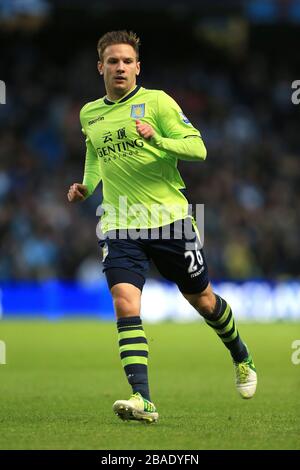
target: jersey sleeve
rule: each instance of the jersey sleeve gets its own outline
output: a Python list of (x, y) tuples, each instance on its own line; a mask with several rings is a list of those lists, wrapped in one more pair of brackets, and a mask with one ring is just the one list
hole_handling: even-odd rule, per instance
[(207, 152), (199, 131), (192, 125), (179, 106), (171, 97), (161, 90), (158, 94), (158, 104), (157, 102), (158, 112), (157, 123), (161, 133), (156, 132), (149, 143), (157, 148), (164, 151), (169, 155), (173, 156), (180, 160), (195, 161), (205, 160)]
[(158, 94), (158, 101), (157, 105), (158, 111), (158, 124), (160, 128), (162, 133), (162, 137), (165, 137), (175, 139), (184, 138), (190, 136), (194, 136), (201, 137), (200, 133), (192, 124), (184, 114), (179, 106), (174, 99), (161, 90)]
[(82, 127), (82, 131), (86, 138), (85, 140), (86, 146), (85, 166), (84, 169), (83, 184), (87, 186), (88, 190), (87, 198), (92, 194), (101, 180), (101, 174), (98, 156), (92, 143), (85, 129), (84, 124), (84, 120), (81, 109), (80, 118)]

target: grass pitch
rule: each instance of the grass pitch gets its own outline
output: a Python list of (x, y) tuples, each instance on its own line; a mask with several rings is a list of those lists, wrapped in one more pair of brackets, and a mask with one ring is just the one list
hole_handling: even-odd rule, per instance
[(213, 331), (203, 323), (185, 324), (166, 323), (158, 325), (144, 325), (150, 348), (150, 380), (152, 396), (160, 414), (160, 421), (156, 426), (133, 422), (121, 422), (112, 412), (112, 405), (115, 400), (129, 397), (130, 393), (119, 359), (115, 324), (92, 321), (42, 322), (0, 321), (0, 339), (6, 342), (7, 365), (0, 365), (0, 449), (182, 449), (300, 449), (300, 365), (294, 365), (291, 360), (293, 340), (300, 339), (300, 323), (254, 324), (239, 324), (240, 333), (251, 349), (259, 374), (257, 395), (251, 400), (242, 400), (234, 389), (233, 368), (229, 355)]

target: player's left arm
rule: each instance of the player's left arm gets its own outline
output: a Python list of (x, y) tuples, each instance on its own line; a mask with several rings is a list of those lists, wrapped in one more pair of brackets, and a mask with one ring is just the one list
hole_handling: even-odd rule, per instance
[(203, 141), (200, 137), (192, 135), (181, 138), (165, 138), (156, 133), (151, 126), (138, 120), (136, 123), (136, 127), (139, 135), (149, 141), (150, 144), (159, 149), (175, 155), (179, 159), (188, 161), (203, 160), (205, 159), (207, 153)]
[(205, 159), (207, 152), (199, 131), (195, 129), (183, 113), (177, 103), (169, 96), (165, 92), (160, 92), (157, 108), (158, 108), (157, 118), (161, 131), (161, 135), (157, 132), (148, 124), (138, 120), (136, 122), (137, 132), (144, 138), (149, 141), (150, 144), (159, 149), (175, 155), (179, 159), (192, 161)]

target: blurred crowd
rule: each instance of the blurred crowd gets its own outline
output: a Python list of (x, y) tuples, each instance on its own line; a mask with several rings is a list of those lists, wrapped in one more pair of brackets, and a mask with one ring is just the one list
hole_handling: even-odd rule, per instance
[[(177, 100), (193, 124), (200, 130), (208, 151), (206, 162), (197, 164), (180, 162), (179, 167), (186, 184), (190, 203), (205, 203), (205, 250), (211, 277), (215, 279), (235, 279), (258, 278), (279, 279), (299, 276), (300, 256), (300, 149), (299, 110), (291, 101), (291, 82), (297, 79), (279, 56), (276, 67), (271, 67), (263, 54), (254, 53), (248, 55), (242, 64), (217, 66), (198, 60), (183, 65), (165, 61), (145, 64), (139, 83), (146, 87), (163, 89)], [(79, 110), (86, 103), (104, 94), (104, 88), (96, 70), (96, 53), (90, 45), (55, 58), (36, 44), (24, 45), (11, 49), (1, 60), (7, 72), (7, 105), (0, 105), (0, 280), (37, 280), (54, 278), (88, 280), (100, 278), (102, 271), (96, 233), (96, 209), (101, 201), (101, 188), (84, 204), (73, 205), (68, 203), (66, 196), (70, 183), (81, 182), (84, 166), (85, 146), (79, 123)]]

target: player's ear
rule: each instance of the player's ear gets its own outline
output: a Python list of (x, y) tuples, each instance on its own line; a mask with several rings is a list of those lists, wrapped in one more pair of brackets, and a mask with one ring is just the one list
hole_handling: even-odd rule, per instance
[(137, 62), (136, 67), (136, 75), (137, 77), (140, 73), (140, 62)]
[(101, 74), (99, 75), (103, 75), (103, 63), (99, 61), (97, 62), (97, 66), (98, 72)]

